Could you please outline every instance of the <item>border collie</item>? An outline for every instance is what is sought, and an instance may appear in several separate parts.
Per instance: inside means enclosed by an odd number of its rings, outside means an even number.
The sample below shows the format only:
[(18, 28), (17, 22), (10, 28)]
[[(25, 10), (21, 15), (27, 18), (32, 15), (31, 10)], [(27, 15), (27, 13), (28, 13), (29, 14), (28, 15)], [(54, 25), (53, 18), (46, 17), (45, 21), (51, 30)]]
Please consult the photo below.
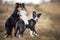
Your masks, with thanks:
[(19, 15), (16, 13), (18, 12), (17, 8), (20, 6), (23, 6), (21, 7), (25, 8), (25, 4), (23, 3), (19, 4), (21, 3), (16, 3), (14, 12), (13, 13), (7, 20), (5, 24), (6, 33), (4, 37), (4, 38), (9, 37), (12, 33), (12, 29), (15, 28), (16, 24), (19, 19)]
[(28, 19), (29, 23), (28, 25), (25, 25), (24, 21), (21, 19), (17, 22), (16, 26), (15, 35), (14, 35), (16, 38), (18, 32), (19, 39), (21, 37), (19, 36), (23, 36), (23, 34), (26, 28), (29, 28), (31, 30), (30, 33), (31, 36), (34, 37), (34, 35), (37, 35), (37, 33), (35, 29), (35, 25), (38, 20), (38, 18), (42, 15), (40, 13), (38, 14), (35, 13), (37, 12), (33, 11), (33, 18), (29, 20)]

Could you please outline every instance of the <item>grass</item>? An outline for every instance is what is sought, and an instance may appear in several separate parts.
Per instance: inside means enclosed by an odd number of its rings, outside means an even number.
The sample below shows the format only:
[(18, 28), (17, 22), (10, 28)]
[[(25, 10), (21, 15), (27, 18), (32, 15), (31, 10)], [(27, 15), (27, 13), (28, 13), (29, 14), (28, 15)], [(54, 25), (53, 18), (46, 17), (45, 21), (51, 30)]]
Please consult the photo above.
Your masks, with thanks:
[[(36, 36), (36, 37), (32, 37), (29, 35), (29, 30), (26, 30), (23, 37), (20, 38), (20, 39), (13, 37), (12, 38), (7, 38), (3, 40), (60, 40), (60, 31), (59, 30), (60, 30), (60, 15), (59, 14), (60, 14), (60, 3), (49, 3), (47, 4), (47, 3), (43, 4), (37, 6), (33, 5), (32, 6), (31, 5), (29, 6), (30, 5), (26, 6), (26, 8), (29, 14), (28, 15), (30, 19), (32, 17), (32, 11), (36, 11), (38, 14), (40, 12), (42, 13), (42, 16), (39, 19), (36, 25), (36, 31), (38, 32), (39, 36)], [(6, 6), (6, 5), (1, 5), (0, 8), (2, 11), (5, 11), (5, 12), (3, 12), (3, 14), (0, 13), (0, 28), (1, 28), (1, 30), (3, 30), (4, 31), (5, 29), (3, 29), (4, 27), (5, 22), (7, 19), (12, 13), (13, 10), (12, 9), (14, 9), (13, 6), (9, 6), (8, 5)], [(2, 40), (2, 35), (0, 34), (0, 40)], [(5, 9), (3, 10), (3, 9)], [(6, 13), (7, 12), (7, 13)]]
[(9, 12), (11, 5), (5, 4), (0, 4), (0, 14), (5, 13), (7, 13), (7, 10)]
[(1, 34), (0, 35), (0, 40), (2, 40), (2, 38), (3, 38)]

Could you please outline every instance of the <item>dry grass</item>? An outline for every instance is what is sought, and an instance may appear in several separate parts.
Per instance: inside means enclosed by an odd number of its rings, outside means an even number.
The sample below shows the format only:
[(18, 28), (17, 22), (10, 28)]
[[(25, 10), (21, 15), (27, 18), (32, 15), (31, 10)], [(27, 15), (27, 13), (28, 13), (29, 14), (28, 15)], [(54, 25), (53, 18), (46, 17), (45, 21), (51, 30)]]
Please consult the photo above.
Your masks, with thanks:
[[(36, 30), (38, 32), (39, 36), (33, 38), (33, 37), (30, 37), (30, 35), (28, 34), (29, 33), (29, 30), (27, 30), (25, 31), (24, 36), (19, 39), (17, 38), (12, 37), (12, 38), (7, 38), (3, 40), (60, 40), (60, 3), (49, 3), (47, 4), (46, 2), (45, 4), (41, 4), (42, 5), (36, 6), (36, 5), (34, 6), (33, 4), (32, 6), (26, 6), (26, 8), (29, 14), (28, 15), (29, 15), (29, 19), (32, 18), (32, 11), (37, 11), (39, 13), (40, 12), (42, 13), (42, 16), (39, 19), (36, 25)], [(14, 6), (12, 6), (11, 7), (9, 5), (8, 10), (6, 11), (7, 13), (4, 12), (3, 14), (0, 14), (0, 28), (1, 28), (1, 31), (4, 28), (3, 26), (4, 26), (5, 21), (7, 20), (8, 17), (11, 15), (12, 11), (14, 11), (12, 9), (14, 9)], [(3, 6), (3, 8), (7, 6)], [(2, 7), (2, 4), (0, 8)], [(5, 8), (4, 10), (6, 10)], [(3, 30), (4, 31), (5, 29)], [(3, 10), (3, 9), (2, 9)], [(8, 12), (7, 11), (8, 11)]]

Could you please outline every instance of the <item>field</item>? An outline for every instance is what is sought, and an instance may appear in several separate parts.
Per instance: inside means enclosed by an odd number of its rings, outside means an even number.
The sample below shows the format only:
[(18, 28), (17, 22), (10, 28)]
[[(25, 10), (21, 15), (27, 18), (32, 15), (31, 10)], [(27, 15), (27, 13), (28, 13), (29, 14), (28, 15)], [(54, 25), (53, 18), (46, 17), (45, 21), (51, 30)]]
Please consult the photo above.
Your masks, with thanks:
[(39, 35), (40, 36), (32, 37), (29, 35), (29, 29), (28, 29), (24, 32), (24, 36), (19, 39), (19, 38), (12, 37), (11, 39), (11, 37), (7, 38), (3, 38), (5, 32), (5, 28), (4, 25), (9, 16), (11, 16), (11, 14), (12, 14), (14, 9), (14, 5), (5, 5), (1, 4), (0, 7), (0, 40), (60, 40), (60, 3), (44, 3), (40, 5), (26, 5), (26, 8), (28, 12), (28, 15), (29, 19), (32, 18), (32, 11), (36, 11), (37, 13), (41, 13), (42, 14), (37, 23), (35, 29), (36, 27), (36, 30)]

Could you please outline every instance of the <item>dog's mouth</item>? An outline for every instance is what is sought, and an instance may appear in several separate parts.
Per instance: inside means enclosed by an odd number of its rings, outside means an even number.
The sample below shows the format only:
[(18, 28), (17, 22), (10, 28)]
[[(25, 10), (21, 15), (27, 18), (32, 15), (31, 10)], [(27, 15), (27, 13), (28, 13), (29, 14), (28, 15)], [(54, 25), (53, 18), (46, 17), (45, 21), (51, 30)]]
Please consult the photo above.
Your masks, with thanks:
[(39, 20), (37, 19), (33, 19), (37, 22)]
[(38, 20), (39, 19), (36, 19), (36, 23)]

